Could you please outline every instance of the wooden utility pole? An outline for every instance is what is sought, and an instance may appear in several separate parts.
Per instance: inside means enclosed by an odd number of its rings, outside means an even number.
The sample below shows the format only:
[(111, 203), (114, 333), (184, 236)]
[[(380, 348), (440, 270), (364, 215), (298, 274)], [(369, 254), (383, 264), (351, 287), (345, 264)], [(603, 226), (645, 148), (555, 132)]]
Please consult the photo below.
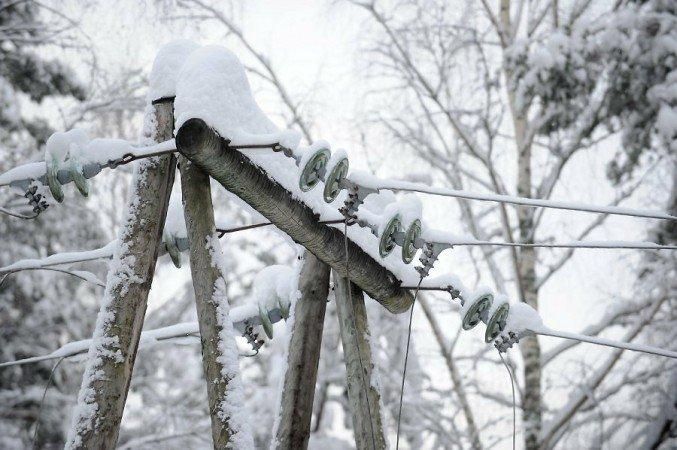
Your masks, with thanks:
[(348, 396), (357, 450), (367, 449), (380, 450), (387, 447), (383, 426), (381, 408), (380, 393), (374, 379), (375, 365), (372, 360), (368, 322), (363, 293), (355, 284), (333, 271), (332, 275), (334, 282), (335, 295), (345, 362)]
[[(176, 133), (177, 149), (194, 163), (227, 189), (242, 199), (292, 238), (341, 275), (346, 276), (345, 264), (346, 250), (343, 233), (335, 228), (320, 224), (315, 214), (308, 206), (293, 198), (290, 192), (273, 180), (263, 171), (240, 152), (228, 148), (224, 140), (201, 119), (190, 119), (184, 123)], [(353, 282), (390, 311), (396, 313), (407, 311), (413, 302), (413, 296), (408, 290), (402, 289), (397, 278), (352, 241), (348, 241), (347, 250), (351, 263), (350, 278)]]
[(315, 389), (322, 341), (323, 328), (329, 285), (330, 268), (306, 250), (299, 281), (301, 296), (296, 302), (293, 314), (293, 321), (287, 357), (287, 365), (279, 408), (274, 448), (288, 450), (303, 450), (308, 447)]
[[(148, 294), (150, 290), (159, 249), (162, 243), (162, 234), (174, 178), (176, 158), (172, 155), (166, 155), (141, 162), (138, 166), (126, 220), (119, 237), (119, 244), (110, 266), (103, 303), (100, 309), (74, 416), (66, 447), (70, 449), (112, 449), (116, 446), (120, 426), (146, 310)], [(154, 118), (155, 128), (148, 137), (158, 144), (173, 137), (173, 101), (167, 100), (154, 104)]]
[[(190, 264), (196, 303), (201, 340), (202, 358), (205, 378), (207, 382), (207, 390), (214, 448), (220, 449), (227, 448), (232, 436), (238, 430), (233, 430), (230, 423), (231, 418), (223, 414), (221, 406), (227, 397), (230, 378), (225, 376), (221, 340), (232, 338), (223, 334), (225, 317), (219, 313), (218, 307), (224, 308), (214, 300), (214, 293), (219, 287), (218, 282), (225, 288), (224, 275), (215, 260), (220, 255), (213, 255), (217, 250), (211, 247), (219, 244), (215, 232), (215, 226), (209, 176), (185, 158), (181, 157), (179, 162), (186, 227), (190, 250)], [(219, 300), (225, 303), (225, 297)]]

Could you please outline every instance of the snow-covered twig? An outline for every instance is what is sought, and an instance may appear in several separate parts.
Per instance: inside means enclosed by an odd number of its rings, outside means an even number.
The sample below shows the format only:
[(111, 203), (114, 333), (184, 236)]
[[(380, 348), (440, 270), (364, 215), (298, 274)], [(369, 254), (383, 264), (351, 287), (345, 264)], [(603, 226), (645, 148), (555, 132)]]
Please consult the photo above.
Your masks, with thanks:
[(0, 274), (17, 272), (23, 270), (36, 270), (59, 265), (70, 264), (108, 258), (112, 256), (117, 240), (113, 240), (104, 246), (97, 249), (85, 251), (59, 253), (38, 259), (24, 259), (4, 267), (0, 267)]

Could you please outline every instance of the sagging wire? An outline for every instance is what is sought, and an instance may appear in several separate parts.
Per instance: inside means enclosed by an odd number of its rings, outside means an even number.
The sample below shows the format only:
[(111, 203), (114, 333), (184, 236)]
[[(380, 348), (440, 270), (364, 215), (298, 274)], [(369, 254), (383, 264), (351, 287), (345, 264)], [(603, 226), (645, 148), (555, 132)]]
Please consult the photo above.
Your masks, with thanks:
[(65, 357), (61, 357), (55, 364), (52, 369), (49, 377), (44, 389), (38, 412), (36, 419), (36, 423), (33, 437), (32, 448), (37, 449), (38, 448), (37, 444), (39, 427), (40, 427), (40, 419), (44, 404), (47, 393), (53, 379), (55, 373), (58, 367)]
[(39, 213), (35, 213), (34, 215), (28, 216), (20, 213), (14, 212), (10, 210), (3, 207), (0, 207), (0, 213), (13, 217), (25, 220), (32, 220), (38, 217)]
[(412, 329), (413, 317), (414, 309), (421, 284), (423, 280), (423, 276), (421, 276), (414, 295), (409, 317), (407, 337), (403, 370), (400, 393), (398, 413), (397, 423), (396, 446), (396, 450), (399, 450), (399, 442), (403, 401), (403, 397), (405, 382), (408, 359)]
[(516, 448), (516, 401), (515, 384), (515, 380), (512, 371), (509, 366), (506, 362), (500, 350), (498, 352), (499, 356), (509, 375), (511, 383), (512, 397), (512, 407), (513, 419), (512, 442), (512, 446), (513, 450), (517, 449)]

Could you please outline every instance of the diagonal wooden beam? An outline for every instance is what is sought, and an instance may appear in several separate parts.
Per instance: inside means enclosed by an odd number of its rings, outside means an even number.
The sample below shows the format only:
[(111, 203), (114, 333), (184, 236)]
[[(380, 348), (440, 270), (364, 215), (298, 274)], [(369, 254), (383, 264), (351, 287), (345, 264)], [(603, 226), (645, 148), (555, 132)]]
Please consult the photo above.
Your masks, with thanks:
[[(139, 165), (128, 206), (127, 220), (120, 233), (118, 246), (109, 269), (106, 289), (88, 356), (88, 360), (78, 397), (78, 405), (73, 416), (71, 428), (65, 448), (70, 449), (113, 449), (116, 445), (146, 310), (148, 294), (150, 290), (160, 246), (162, 242), (162, 234), (175, 172), (176, 160), (174, 155), (165, 155)], [(171, 139), (174, 124), (172, 101), (167, 101), (154, 104), (154, 128), (150, 137), (157, 143)]]
[[(183, 124), (176, 134), (176, 144), (179, 151), (223, 186), (246, 202), (319, 259), (338, 272), (340, 276), (346, 277), (346, 252), (343, 233), (337, 229), (320, 223), (311, 208), (292, 197), (291, 193), (272, 179), (261, 169), (240, 152), (228, 148), (225, 141), (201, 119), (190, 119)], [(406, 312), (413, 302), (413, 296), (408, 290), (402, 289), (397, 278), (352, 241), (348, 241), (348, 254), (350, 266), (350, 279), (365, 292), (380, 303), (392, 313)]]
[(371, 339), (363, 293), (355, 284), (340, 276), (334, 270), (332, 277), (334, 281), (336, 304), (346, 369), (346, 384), (356, 446), (360, 450), (382, 450), (387, 448), (387, 440), (385, 436), (380, 392), (375, 373), (376, 367), (372, 358)]

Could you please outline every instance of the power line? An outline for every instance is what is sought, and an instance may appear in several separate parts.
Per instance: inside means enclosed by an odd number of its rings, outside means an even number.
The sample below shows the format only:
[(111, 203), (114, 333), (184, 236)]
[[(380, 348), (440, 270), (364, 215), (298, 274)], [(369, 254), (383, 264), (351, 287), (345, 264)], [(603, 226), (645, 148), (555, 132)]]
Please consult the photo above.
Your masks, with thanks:
[(549, 248), (570, 248), (593, 249), (626, 249), (649, 250), (677, 250), (677, 246), (667, 245), (661, 245), (650, 242), (616, 241), (592, 241), (588, 242), (584, 241), (580, 241), (565, 243), (522, 243), (482, 241), (469, 240), (463, 241), (457, 241), (447, 242), (451, 245), (456, 246), (489, 246), (512, 247)]
[(599, 206), (582, 204), (574, 202), (536, 199), (489, 193), (485, 194), (462, 190), (434, 187), (418, 183), (392, 180), (386, 180), (382, 182), (375, 181), (367, 187), (371, 188), (407, 192), (414, 192), (449, 197), (511, 204), (523, 206), (548, 208), (615, 215), (672, 220), (677, 220), (677, 217), (658, 211), (642, 210), (612, 206)]
[(553, 330), (546, 327), (540, 327), (530, 331), (539, 335), (555, 337), (577, 341), (590, 343), (598, 345), (634, 351), (677, 359), (677, 352), (672, 351), (656, 347), (628, 342), (622, 342), (604, 338), (596, 337), (575, 333)]

